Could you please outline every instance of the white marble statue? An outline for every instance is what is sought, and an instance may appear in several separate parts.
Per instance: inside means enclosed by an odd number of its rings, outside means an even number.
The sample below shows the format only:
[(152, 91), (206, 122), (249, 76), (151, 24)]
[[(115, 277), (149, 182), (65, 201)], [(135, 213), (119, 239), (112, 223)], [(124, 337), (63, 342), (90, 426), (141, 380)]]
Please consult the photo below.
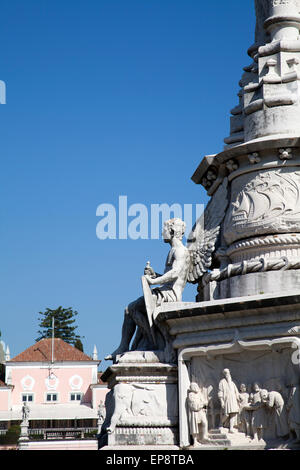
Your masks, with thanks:
[(102, 429), (102, 426), (105, 420), (106, 416), (106, 409), (104, 404), (102, 400), (101, 400), (98, 407), (98, 423), (97, 421), (98, 427), (98, 434), (100, 434)]
[(197, 383), (193, 382), (190, 386), (188, 393), (187, 400), (187, 404), (189, 412), (189, 428), (190, 434), (193, 439), (193, 447), (197, 447), (203, 443), (207, 440), (208, 430), (208, 424), (205, 407), (209, 404), (205, 401)]
[[(213, 262), (213, 257), (219, 237), (221, 224), (225, 216), (226, 208), (228, 204), (228, 185), (226, 177), (210, 201), (201, 217), (197, 222), (188, 239), (187, 248), (182, 241), (187, 226), (182, 220), (177, 218), (169, 220), (164, 223), (163, 236), (164, 242), (171, 245), (171, 249), (168, 254), (163, 275), (157, 274), (148, 262), (145, 268), (144, 276), (150, 286), (159, 286), (152, 289), (152, 302), (155, 308), (165, 302), (180, 302), (187, 282), (196, 283), (200, 281), (204, 274), (208, 272)], [(144, 295), (128, 305), (125, 311), (120, 344), (116, 350), (104, 359), (116, 361), (116, 357), (130, 350), (144, 351), (149, 350), (166, 350), (166, 359), (174, 358), (168, 344), (168, 333), (160, 324), (160, 331), (153, 322), (153, 311), (149, 312)]]
[(223, 371), (224, 376), (219, 383), (219, 387), (218, 396), (221, 404), (222, 414), (222, 423), (225, 428), (228, 421), (229, 428), (229, 432), (232, 433), (234, 432), (234, 428), (237, 422), (237, 416), (239, 412), (240, 408), (239, 401), (240, 401), (239, 392), (235, 384), (232, 380), (231, 375), (229, 369), (225, 368)]
[[(164, 302), (172, 302), (181, 301), (183, 291), (186, 285), (190, 264), (190, 254), (187, 248), (183, 245), (182, 240), (185, 232), (186, 224), (180, 219), (172, 219), (165, 222), (163, 233), (164, 242), (170, 244), (171, 248), (166, 261), (164, 275), (156, 274), (148, 264), (143, 272), (150, 286), (157, 285), (161, 286), (152, 290), (154, 304), (158, 305)], [(115, 359), (117, 355), (122, 354), (130, 350), (130, 343), (135, 333), (136, 333), (131, 350), (163, 350), (165, 347), (165, 332), (156, 330), (154, 335), (149, 322), (144, 296), (129, 304), (125, 311), (121, 342), (118, 348), (110, 355), (105, 358), (108, 360)]]
[(27, 425), (28, 425), (29, 421), (29, 417), (30, 409), (26, 402), (24, 402), (22, 408), (22, 424)]

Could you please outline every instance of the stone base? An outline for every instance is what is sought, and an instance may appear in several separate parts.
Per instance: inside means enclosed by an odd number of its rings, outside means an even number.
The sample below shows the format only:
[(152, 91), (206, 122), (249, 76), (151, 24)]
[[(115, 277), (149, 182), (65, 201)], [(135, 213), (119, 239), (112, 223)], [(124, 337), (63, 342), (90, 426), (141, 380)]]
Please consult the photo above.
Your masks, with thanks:
[(178, 451), (180, 450), (179, 446), (167, 445), (143, 445), (142, 447), (139, 445), (129, 445), (117, 446), (113, 445), (115, 446), (106, 446), (100, 449), (102, 451), (116, 451), (120, 450), (121, 451), (152, 451), (167, 451), (165, 452), (174, 451)]
[[(253, 296), (209, 301), (205, 302), (162, 305), (156, 317), (156, 322), (165, 322), (173, 339), (173, 346), (178, 352), (178, 370), (180, 447), (188, 450), (193, 442), (189, 427), (190, 413), (186, 405), (192, 381), (198, 385), (200, 394), (206, 398), (207, 417), (209, 428), (215, 429), (228, 424), (221, 407), (220, 396), (226, 388), (225, 370), (229, 371), (234, 387), (230, 393), (238, 394), (243, 392), (246, 396), (246, 418), (241, 418), (240, 411), (235, 411), (238, 429), (244, 428), (246, 421), (252, 438), (248, 438), (242, 433), (238, 432), (231, 434), (224, 428), (220, 431), (210, 432), (208, 442), (200, 446), (198, 450), (227, 449), (280, 449), (299, 448), (298, 444), (288, 439), (289, 434), (296, 434), (289, 422), (300, 423), (300, 292), (297, 290), (281, 296), (265, 294)], [(258, 423), (259, 435), (263, 440), (254, 440), (255, 433), (252, 422)], [(251, 408), (252, 403), (263, 409), (256, 415), (256, 407)], [(280, 407), (280, 419), (278, 415), (276, 406)], [(238, 399), (234, 407), (239, 409)], [(279, 290), (278, 284), (274, 281), (275, 288)]]
[(135, 427), (131, 428), (124, 426), (126, 427), (117, 427), (114, 433), (108, 436), (108, 446), (155, 446), (172, 446), (178, 444), (178, 427), (173, 428), (169, 427), (159, 428), (151, 427), (143, 428)]
[(99, 440), (99, 448), (105, 448), (140, 446), (173, 446), (178, 444), (178, 407), (177, 366), (159, 362), (159, 355), (148, 352), (129, 352), (118, 358), (118, 363), (108, 368), (101, 379), (106, 381), (111, 391), (107, 396), (106, 403), (107, 414)]

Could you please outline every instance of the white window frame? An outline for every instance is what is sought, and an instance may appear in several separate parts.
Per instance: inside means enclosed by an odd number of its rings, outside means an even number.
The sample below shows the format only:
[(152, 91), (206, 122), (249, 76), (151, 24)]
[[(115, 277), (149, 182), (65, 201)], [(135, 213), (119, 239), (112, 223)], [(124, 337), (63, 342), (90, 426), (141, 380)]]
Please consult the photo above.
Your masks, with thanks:
[[(29, 403), (33, 403), (34, 401), (34, 393), (24, 392), (22, 392), (21, 395), (21, 402), (24, 403), (24, 402)], [(28, 400), (29, 395), (30, 396), (32, 397), (32, 400)], [(24, 398), (24, 397), (26, 397), (25, 401)]]
[[(59, 402), (59, 396), (58, 392), (47, 391), (46, 393), (45, 391), (45, 403), (50, 404), (54, 404)], [(47, 397), (49, 394), (52, 398), (53, 395), (56, 395), (57, 399), (55, 400), (54, 401), (51, 397), (51, 400), (48, 400)]]
[[(72, 403), (76, 403), (81, 402), (84, 394), (82, 392), (78, 391), (71, 391), (69, 394), (69, 401)], [(80, 399), (77, 399), (77, 398), (73, 400), (71, 398), (72, 395), (76, 395), (74, 396), (80, 395)]]

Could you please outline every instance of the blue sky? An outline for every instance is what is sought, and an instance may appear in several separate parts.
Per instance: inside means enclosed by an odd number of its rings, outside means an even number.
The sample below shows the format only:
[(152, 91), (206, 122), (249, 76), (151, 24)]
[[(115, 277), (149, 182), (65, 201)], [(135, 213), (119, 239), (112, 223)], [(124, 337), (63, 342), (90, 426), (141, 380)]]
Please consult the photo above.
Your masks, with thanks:
[[(250, 63), (247, 50), (254, 40), (254, 1), (237, 0), (206, 2), (195, 0), (28, 0), (1, 0), (0, 77), (7, 84), (7, 105), (0, 105), (1, 138), (0, 207), (1, 226), (0, 303), (2, 339), (10, 346), (12, 357), (33, 344), (37, 336), (39, 311), (60, 306), (71, 307), (79, 312), (77, 319), (78, 333), (83, 336), (84, 351), (91, 355), (95, 343), (101, 359), (119, 344), (124, 308), (128, 302), (141, 295), (140, 275), (148, 258), (157, 271), (162, 271), (168, 247), (159, 240), (99, 240), (96, 236), (96, 209), (102, 202), (117, 205), (119, 195), (127, 195), (129, 204), (199, 204), (208, 202), (204, 190), (189, 179), (205, 154), (221, 152), (224, 138), (229, 134), (229, 111), (236, 105), (242, 68)], [(196, 287), (187, 287), (184, 300), (194, 300)], [(102, 361), (101, 370), (108, 365)]]

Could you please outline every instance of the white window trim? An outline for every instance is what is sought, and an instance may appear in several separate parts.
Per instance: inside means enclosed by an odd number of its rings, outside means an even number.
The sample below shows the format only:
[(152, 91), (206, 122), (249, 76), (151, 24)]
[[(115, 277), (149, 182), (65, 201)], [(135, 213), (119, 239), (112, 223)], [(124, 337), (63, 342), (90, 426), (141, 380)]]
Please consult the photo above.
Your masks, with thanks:
[[(69, 402), (72, 403), (80, 403), (82, 401), (84, 394), (83, 392), (79, 391), (70, 391), (69, 394)], [(74, 395), (72, 394), (76, 395), (80, 394), (81, 397), (80, 400), (71, 400), (71, 395)]]
[[(55, 391), (46, 391), (44, 395), (44, 402), (47, 404), (52, 404), (59, 403), (60, 399), (59, 393)], [(52, 400), (48, 401), (47, 399), (47, 395), (55, 395), (57, 396), (57, 400)]]
[(23, 396), (25, 395), (27, 396), (31, 396), (33, 397), (32, 401), (28, 401), (28, 400), (27, 398), (26, 403), (34, 403), (35, 401), (35, 393), (31, 392), (23, 391), (21, 393), (21, 403), (25, 403), (24, 402)]

